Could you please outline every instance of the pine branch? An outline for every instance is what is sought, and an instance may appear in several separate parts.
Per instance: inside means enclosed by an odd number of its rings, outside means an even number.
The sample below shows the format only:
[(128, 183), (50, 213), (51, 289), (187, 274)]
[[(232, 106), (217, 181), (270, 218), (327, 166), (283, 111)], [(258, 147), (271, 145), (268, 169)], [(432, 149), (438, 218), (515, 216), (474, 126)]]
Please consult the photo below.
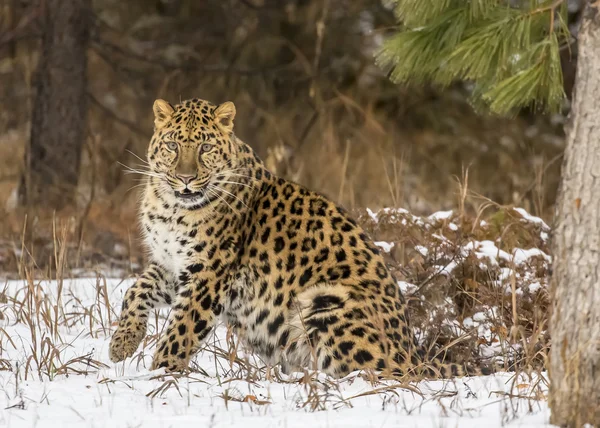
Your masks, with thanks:
[(472, 0), (470, 3), (470, 13), (472, 20), (485, 19), (488, 17), (492, 9), (497, 6), (497, 2), (494, 0)]
[(426, 25), (433, 19), (443, 14), (452, 7), (456, 7), (458, 3), (463, 3), (456, 0), (404, 0), (396, 2), (395, 13), (399, 20), (408, 28), (420, 27), (421, 26)]
[(443, 70), (443, 64), (447, 56), (462, 38), (468, 24), (468, 10), (464, 7), (450, 10), (437, 18), (426, 27), (403, 31), (386, 41), (376, 56), (376, 62), (383, 68), (389, 70), (391, 80), (396, 83), (405, 83), (411, 80), (419, 83), (423, 83), (429, 80), (440, 80), (437, 74)]
[(389, 72), (390, 79), (396, 83), (433, 83), (446, 86), (457, 79), (474, 82), (472, 97), (473, 104), (486, 105), (493, 113), (510, 114), (517, 109), (530, 106), (550, 110), (558, 109), (564, 97), (560, 59), (561, 44), (567, 46), (571, 36), (567, 25), (565, 0), (556, 0), (541, 2), (525, 0), (396, 0), (396, 12), (403, 25), (398, 33), (385, 42), (376, 57), (377, 64)]
[(550, 5), (542, 6), (531, 11), (530, 14), (535, 14), (542, 13), (550, 11), (553, 11), (566, 1), (564, 0), (554, 0)]
[(504, 76), (510, 66), (521, 53), (529, 48), (532, 42), (532, 33), (534, 29), (534, 17), (517, 11), (507, 11), (502, 18), (491, 19), (471, 30), (462, 42), (458, 44), (448, 58), (448, 72), (460, 79), (473, 80), (488, 78), (493, 75)]
[(555, 111), (559, 109), (564, 96), (562, 74), (560, 60), (558, 37), (553, 33), (549, 38), (533, 46), (528, 58), (523, 62), (533, 65), (509, 77), (498, 82), (482, 95), (482, 99), (489, 104), (490, 110), (495, 113), (504, 115), (509, 114), (517, 109), (530, 106), (536, 108), (542, 106), (551, 111)]

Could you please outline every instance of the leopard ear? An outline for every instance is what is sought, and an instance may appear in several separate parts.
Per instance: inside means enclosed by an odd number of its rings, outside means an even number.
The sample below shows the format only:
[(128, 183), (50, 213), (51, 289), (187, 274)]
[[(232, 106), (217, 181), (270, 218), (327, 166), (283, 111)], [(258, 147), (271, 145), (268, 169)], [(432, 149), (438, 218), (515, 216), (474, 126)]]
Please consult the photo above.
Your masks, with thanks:
[(231, 102), (224, 102), (217, 107), (214, 112), (214, 116), (216, 121), (222, 128), (228, 132), (231, 132), (233, 129), (233, 122), (236, 112), (235, 105)]
[(174, 111), (173, 107), (170, 103), (166, 101), (161, 99), (157, 99), (153, 105), (153, 110), (155, 117), (154, 123), (156, 131), (160, 129), (166, 125)]

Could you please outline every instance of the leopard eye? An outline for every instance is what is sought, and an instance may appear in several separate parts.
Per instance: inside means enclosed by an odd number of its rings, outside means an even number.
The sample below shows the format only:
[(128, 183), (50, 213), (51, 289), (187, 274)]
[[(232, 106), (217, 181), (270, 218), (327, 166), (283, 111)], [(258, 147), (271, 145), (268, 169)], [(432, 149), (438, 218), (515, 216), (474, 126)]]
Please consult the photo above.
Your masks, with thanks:
[(172, 151), (176, 151), (178, 147), (178, 144), (175, 142), (167, 142), (167, 148)]
[(204, 153), (209, 152), (212, 148), (213, 146), (211, 144), (205, 143), (201, 145), (201, 151)]

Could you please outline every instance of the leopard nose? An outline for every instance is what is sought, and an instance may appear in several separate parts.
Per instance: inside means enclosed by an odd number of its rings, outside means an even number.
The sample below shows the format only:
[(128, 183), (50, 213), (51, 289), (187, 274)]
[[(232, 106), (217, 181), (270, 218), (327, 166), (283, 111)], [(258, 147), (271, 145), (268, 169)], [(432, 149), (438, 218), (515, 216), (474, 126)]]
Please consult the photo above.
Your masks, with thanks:
[(189, 184), (195, 177), (194, 175), (190, 175), (178, 174), (176, 177), (181, 180), (184, 184)]

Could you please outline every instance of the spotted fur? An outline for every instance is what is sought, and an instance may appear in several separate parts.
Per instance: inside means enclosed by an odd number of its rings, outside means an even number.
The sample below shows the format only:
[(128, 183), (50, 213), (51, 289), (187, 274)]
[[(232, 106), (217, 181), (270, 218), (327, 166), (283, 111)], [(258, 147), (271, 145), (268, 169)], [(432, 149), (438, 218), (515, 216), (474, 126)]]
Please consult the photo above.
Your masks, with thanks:
[(132, 356), (145, 334), (149, 310), (166, 304), (172, 308), (166, 331), (158, 341), (152, 368), (164, 367), (169, 370), (183, 370), (218, 320), (226, 321), (243, 340), (269, 364), (280, 364), (285, 371), (314, 368), (336, 377), (362, 368), (403, 375), (449, 376), (463, 373), (462, 367), (435, 363), (425, 364), (410, 327), (405, 301), (379, 250), (346, 211), (325, 197), (269, 172), (252, 149), (233, 134), (234, 107), (232, 103), (217, 105), (193, 98), (174, 107), (161, 99), (154, 102), (155, 131), (148, 149), (150, 175), (141, 206), (141, 222), (150, 262), (145, 271), (125, 295), (119, 325), (110, 344), (110, 359), (116, 362)]

